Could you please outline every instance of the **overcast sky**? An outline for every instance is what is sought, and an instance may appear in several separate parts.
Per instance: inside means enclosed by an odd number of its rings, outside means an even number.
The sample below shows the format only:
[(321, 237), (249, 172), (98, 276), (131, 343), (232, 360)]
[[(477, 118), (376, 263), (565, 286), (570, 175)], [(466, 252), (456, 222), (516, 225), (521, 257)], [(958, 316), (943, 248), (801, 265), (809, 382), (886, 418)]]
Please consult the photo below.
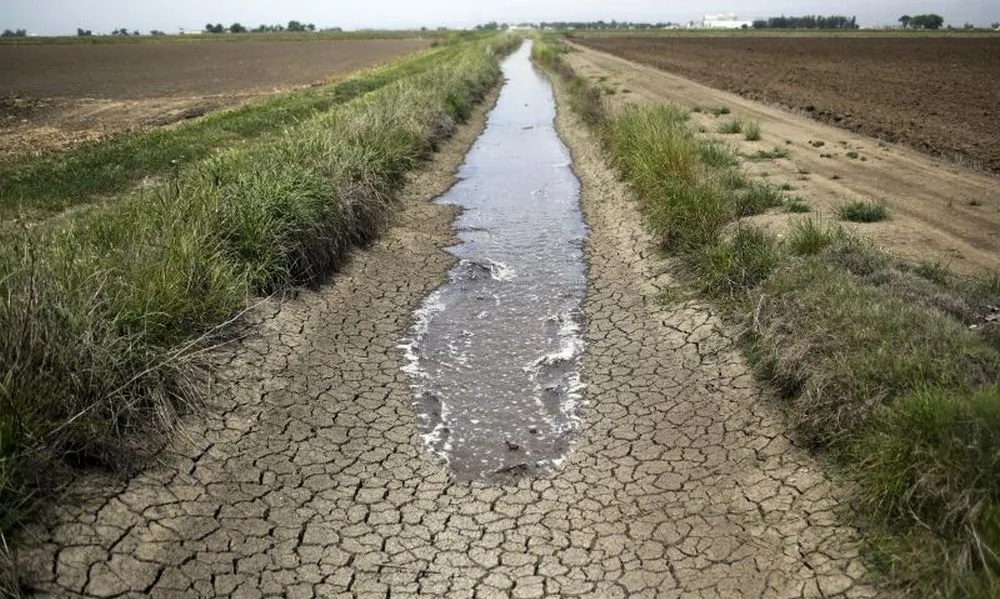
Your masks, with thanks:
[(0, 0), (0, 29), (24, 28), (33, 33), (54, 34), (74, 33), (78, 27), (103, 33), (121, 27), (146, 32), (153, 28), (175, 33), (180, 28), (201, 28), (206, 22), (220, 22), (227, 25), (235, 21), (251, 26), (263, 23), (285, 23), (291, 19), (314, 23), (318, 27), (367, 28), (462, 27), (488, 22), (617, 20), (685, 22), (700, 19), (705, 12), (735, 12), (745, 19), (780, 15), (829, 14), (856, 15), (861, 25), (894, 24), (901, 14), (937, 13), (945, 17), (947, 23), (959, 26), (967, 22), (985, 25), (1000, 21), (1000, 0), (862, 0), (781, 2), (774, 0), (703, 0), (697, 3), (675, 0), (429, 0)]

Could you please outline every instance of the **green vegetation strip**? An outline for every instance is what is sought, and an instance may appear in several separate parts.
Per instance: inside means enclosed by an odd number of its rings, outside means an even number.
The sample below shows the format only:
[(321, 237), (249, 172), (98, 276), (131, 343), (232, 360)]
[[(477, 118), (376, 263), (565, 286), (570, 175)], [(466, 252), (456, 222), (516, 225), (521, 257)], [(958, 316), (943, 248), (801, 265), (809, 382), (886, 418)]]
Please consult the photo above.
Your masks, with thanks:
[(350, 249), (375, 237), (391, 216), (404, 175), (434, 150), (500, 79), (498, 59), (518, 42), (511, 37), (468, 42), (428, 58), (422, 71), (395, 80), (332, 111), (317, 114), (271, 138), (223, 150), (178, 172), (175, 177), (137, 193), (0, 237), (0, 533), (19, 522), (44, 493), (65, 479), (66, 465), (86, 465), (128, 469), (171, 420), (171, 415), (198, 399), (205, 352), (234, 332), (232, 325), (254, 296), (281, 292), (296, 284), (316, 283), (340, 263)]
[(602, 103), (601, 96), (561, 61), (559, 43), (544, 38), (536, 44), (535, 59), (564, 76), (572, 107), (594, 128), (610, 160), (635, 190), (652, 231), (663, 248), (677, 257), (703, 294), (715, 300), (745, 332), (744, 347), (761, 377), (773, 384), (787, 401), (791, 420), (804, 442), (828, 455), (842, 473), (858, 482), (873, 564), (918, 596), (1000, 597), (1000, 300), (1000, 275), (979, 279), (959, 277), (940, 265), (903, 263), (884, 254), (836, 224), (822, 225), (803, 216), (784, 241), (739, 219), (775, 206), (798, 211), (802, 200), (784, 198), (779, 189), (752, 187), (724, 154), (731, 150), (696, 137), (685, 110), (672, 106), (633, 105), (611, 113)]
[(198, 161), (221, 149), (242, 142), (283, 134), (284, 129), (366, 94), (426, 72), (443, 62), (457, 58), (462, 51), (460, 42), (434, 48), (415, 57), (370, 70), (329, 86), (295, 92), (230, 110), (216, 112), (202, 118), (169, 128), (127, 134), (104, 141), (85, 145), (67, 151), (24, 157), (2, 164), (3, 175), (0, 179), (0, 217), (9, 218), (20, 215), (30, 220), (90, 201), (99, 196), (127, 191), (148, 176), (171, 176), (179, 168)]

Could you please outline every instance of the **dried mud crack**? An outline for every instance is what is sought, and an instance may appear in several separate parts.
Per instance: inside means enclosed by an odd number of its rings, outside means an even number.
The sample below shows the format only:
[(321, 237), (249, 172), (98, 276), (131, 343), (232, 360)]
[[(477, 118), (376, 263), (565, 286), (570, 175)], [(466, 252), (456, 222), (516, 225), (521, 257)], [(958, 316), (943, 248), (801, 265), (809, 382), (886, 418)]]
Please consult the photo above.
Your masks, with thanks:
[(622, 186), (604, 166), (586, 132), (563, 110), (557, 120), (581, 181), (583, 208), (592, 230), (586, 249), (589, 285), (583, 308), (587, 325), (584, 373), (589, 401), (572, 454), (557, 472), (503, 486), (455, 482), (423, 448), (399, 342), (410, 326), (412, 310), (443, 278), (455, 259), (440, 249), (451, 241), (453, 210), (427, 202), (446, 187), (483, 121), (481, 112), (409, 186), (397, 224), (323, 288), (261, 309), (253, 332), (222, 365), (208, 412), (187, 423), (158, 466), (117, 487), (95, 478), (23, 535), (19, 565), (26, 582), (42, 596), (157, 596), (322, 597), (355, 596), (597, 597), (872, 596), (853, 530), (838, 517), (841, 494), (806, 453), (794, 447), (720, 322), (707, 307), (693, 302), (667, 307), (655, 299), (670, 278), (655, 275), (656, 257)]

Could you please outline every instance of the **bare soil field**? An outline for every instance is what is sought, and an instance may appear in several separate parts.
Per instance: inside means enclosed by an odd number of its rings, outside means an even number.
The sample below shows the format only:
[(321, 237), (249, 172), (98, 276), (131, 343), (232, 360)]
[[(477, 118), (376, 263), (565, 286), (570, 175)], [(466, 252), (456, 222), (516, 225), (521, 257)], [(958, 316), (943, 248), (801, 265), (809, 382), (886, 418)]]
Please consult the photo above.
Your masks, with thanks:
[(166, 124), (297, 87), (326, 82), (348, 73), (428, 46), (428, 40), (375, 40), (204, 42), (185, 44), (33, 45), (0, 46), (0, 158), (29, 150), (54, 149), (80, 142), (105, 138), (121, 132)]
[(930, 153), (1000, 173), (1000, 74), (1000, 37), (954, 38), (711, 37), (608, 36), (604, 37), (576, 36), (575, 42), (664, 70), (753, 99), (801, 110), (824, 122), (891, 142), (900, 142)]
[[(782, 158), (744, 160), (744, 170), (753, 177), (788, 189), (788, 196), (801, 196), (813, 210), (807, 217), (835, 220), (838, 207), (853, 201), (875, 201), (888, 205), (891, 215), (888, 220), (856, 227), (885, 251), (908, 260), (938, 262), (964, 274), (983, 274), (1000, 270), (1000, 186), (995, 176), (939, 160), (905, 147), (880, 142), (862, 134), (849, 132), (797, 114), (703, 85), (695, 81), (606, 53), (578, 46), (579, 51), (566, 56), (575, 71), (618, 93), (605, 96), (613, 104), (632, 102), (672, 102), (689, 108), (700, 107), (703, 111), (692, 115), (694, 123), (708, 135), (729, 145), (745, 157), (777, 149), (788, 153)], [(762, 139), (747, 142), (740, 136), (718, 134), (719, 124), (733, 118), (756, 120), (761, 124)], [(801, 216), (778, 210), (752, 219), (780, 236)], [(709, 108), (725, 106), (732, 114), (715, 116)]]

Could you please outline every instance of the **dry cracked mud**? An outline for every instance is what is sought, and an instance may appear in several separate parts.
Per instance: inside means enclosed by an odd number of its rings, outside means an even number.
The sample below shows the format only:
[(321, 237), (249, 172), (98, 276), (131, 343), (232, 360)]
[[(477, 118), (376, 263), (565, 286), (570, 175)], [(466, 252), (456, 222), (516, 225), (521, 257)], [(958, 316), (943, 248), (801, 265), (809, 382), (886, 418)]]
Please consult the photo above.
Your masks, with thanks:
[(427, 202), (444, 189), (482, 122), (480, 114), (410, 186), (396, 224), (322, 289), (260, 308), (253, 332), (222, 365), (207, 412), (189, 420), (155, 467), (124, 483), (94, 478), (22, 537), (21, 573), (40, 596), (151, 597), (391, 597), (416, 595), (460, 597), (723, 597), (876, 596), (858, 552), (856, 533), (839, 515), (844, 496), (805, 452), (793, 445), (722, 325), (709, 308), (695, 302), (667, 306), (656, 299), (661, 289), (670, 285), (623, 187), (604, 166), (586, 132), (563, 110), (557, 120), (582, 182), (584, 211), (592, 230), (587, 246), (589, 289), (584, 305), (587, 348), (584, 371), (588, 401), (574, 448), (563, 467), (548, 475), (516, 479), (505, 485), (455, 482), (425, 449), (419, 433), (400, 344), (423, 297), (442, 281), (455, 259), (440, 248), (451, 242), (452, 209)]

